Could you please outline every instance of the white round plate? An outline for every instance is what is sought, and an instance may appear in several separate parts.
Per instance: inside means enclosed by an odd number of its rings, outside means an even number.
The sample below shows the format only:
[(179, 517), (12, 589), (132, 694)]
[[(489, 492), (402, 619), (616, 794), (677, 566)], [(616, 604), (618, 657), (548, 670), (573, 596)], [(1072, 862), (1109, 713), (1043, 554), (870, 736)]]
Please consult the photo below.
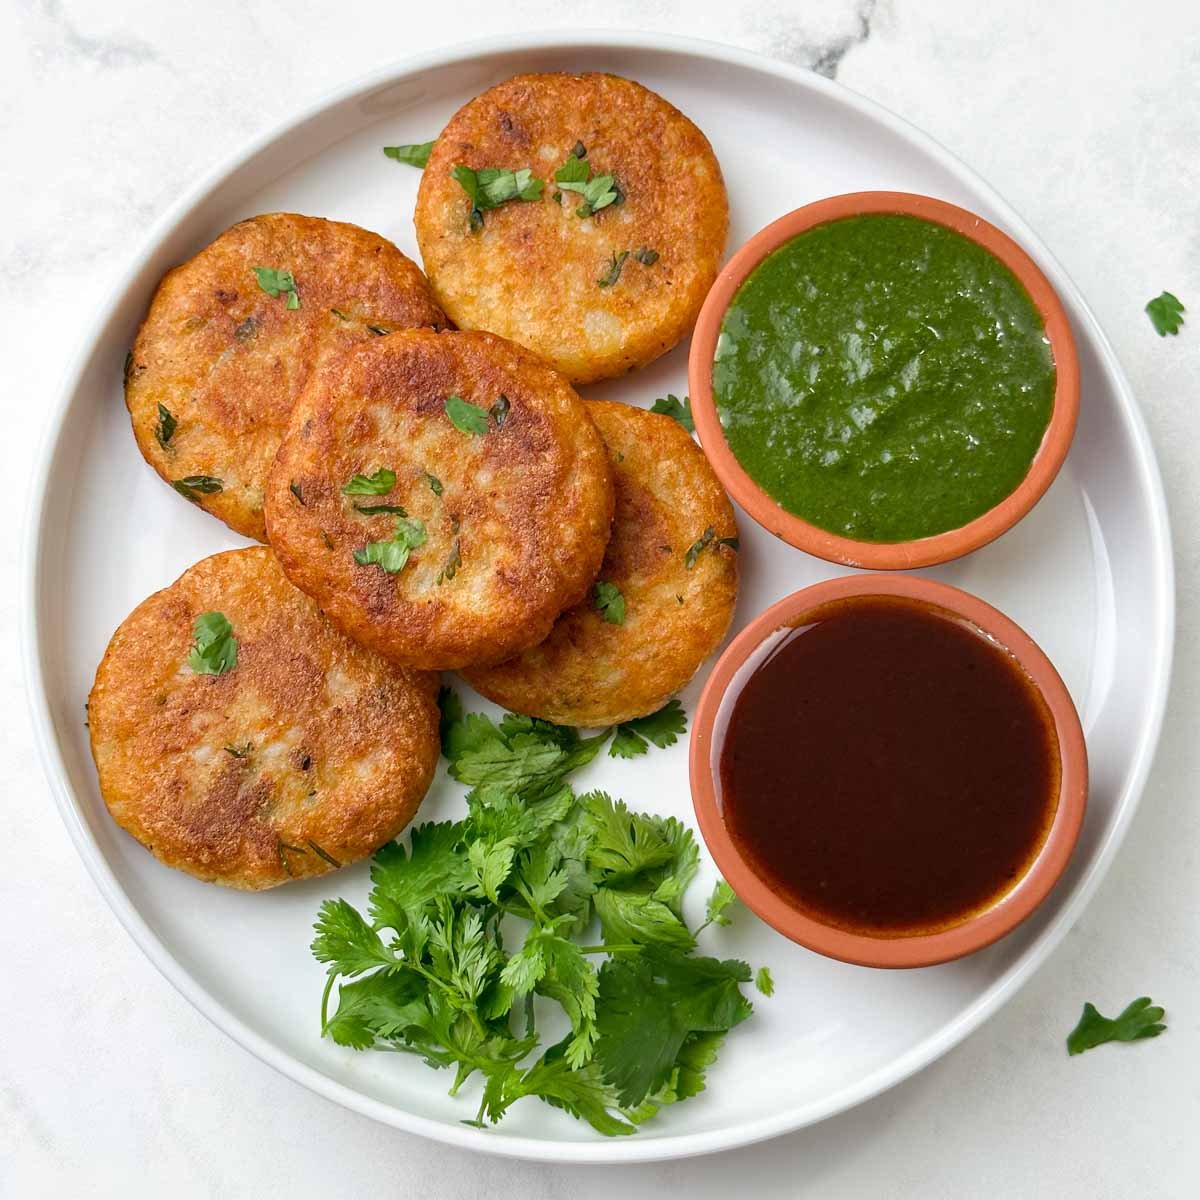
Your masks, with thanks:
[[(691, 1155), (752, 1142), (820, 1120), (874, 1095), (943, 1054), (1011, 997), (1075, 921), (1117, 850), (1135, 807), (1159, 731), (1171, 657), (1173, 586), (1167, 520), (1154, 456), (1126, 381), (1090, 310), (1034, 234), (992, 190), (929, 138), (872, 103), (816, 75), (729, 48), (658, 35), (604, 33), (516, 37), (430, 54), (346, 88), (254, 143), (182, 201), (153, 232), (87, 338), (52, 415), (31, 508), (25, 626), (28, 689), (45, 768), (73, 840), (109, 903), (150, 959), (204, 1014), (259, 1057), (323, 1095), (398, 1128), (491, 1153), (572, 1162), (617, 1162)], [(705, 932), (704, 950), (771, 966), (777, 990), (728, 1040), (705, 1093), (664, 1113), (635, 1136), (610, 1140), (536, 1100), (522, 1101), (499, 1126), (482, 1132), (459, 1123), (476, 1105), (446, 1096), (449, 1078), (406, 1055), (349, 1052), (319, 1038), (318, 1009), (324, 972), (308, 953), (311, 919), (325, 896), (365, 897), (366, 865), (264, 894), (241, 894), (202, 884), (162, 866), (111, 822), (99, 796), (84, 725), (84, 700), (108, 637), (135, 604), (204, 556), (239, 543), (225, 528), (164, 486), (138, 455), (121, 396), (123, 359), (159, 277), (238, 219), (263, 211), (288, 210), (351, 221), (386, 235), (416, 257), (411, 219), (419, 172), (384, 158), (382, 145), (433, 138), (461, 102), (517, 71), (605, 70), (639, 79), (687, 112), (711, 138), (726, 175), (732, 210), (731, 250), (776, 216), (816, 198), (865, 188), (925, 192), (977, 211), (1013, 234), (1039, 262), (1068, 306), (1079, 341), (1083, 402), (1078, 435), (1062, 475), (1034, 511), (998, 543), (930, 574), (979, 594), (1025, 626), (1056, 663), (1079, 706), (1088, 735), (1094, 784), (1082, 838), (1065, 879), (1035, 916), (1004, 941), (959, 963), (916, 971), (873, 971), (829, 961), (789, 943), (743, 911), (732, 928)], [(600, 759), (578, 781), (692, 822), (683, 742), (631, 763)], [(776, 599), (838, 570), (776, 541), (742, 517), (743, 588), (735, 629)], [(686, 345), (643, 372), (586, 393), (645, 405), (666, 392), (685, 393)], [(462, 790), (440, 778), (422, 809), (422, 820), (459, 813)], [(689, 899), (694, 919), (714, 878), (708, 862)], [(682, 697), (691, 712), (699, 680)]]

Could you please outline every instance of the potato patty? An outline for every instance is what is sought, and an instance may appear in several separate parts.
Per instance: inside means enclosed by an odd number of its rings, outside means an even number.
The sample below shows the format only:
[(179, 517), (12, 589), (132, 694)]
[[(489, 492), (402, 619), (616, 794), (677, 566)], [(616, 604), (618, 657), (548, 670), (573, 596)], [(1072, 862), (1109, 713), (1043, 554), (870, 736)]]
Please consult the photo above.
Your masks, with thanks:
[[(245, 536), (264, 541), (263, 494), (268, 473), (291, 410), (311, 371), (329, 354), (392, 329), (419, 326), (443, 327), (446, 321), (418, 267), (386, 239), (350, 224), (277, 212), (242, 221), (162, 279), (126, 364), (125, 394), (139, 448), (152, 467), (183, 494)], [(278, 294), (265, 291), (255, 267), (289, 274), (261, 276)]]
[[(737, 538), (733, 509), (700, 448), (674, 419), (622, 404), (596, 401), (587, 406), (607, 446), (615, 483), (616, 507), (612, 536), (595, 588), (588, 598), (563, 615), (543, 642), (492, 669), (465, 670), (464, 677), (482, 695), (511, 710), (566, 725), (607, 726), (655, 711), (687, 682), (725, 636), (734, 610), (738, 583), (737, 552), (725, 539)], [(621, 613), (605, 583), (620, 592)]]
[[(166, 864), (205, 880), (241, 889), (263, 889), (361, 859), (398, 834), (410, 822), (432, 779), (439, 752), (436, 675), (397, 668), (336, 632), (309, 598), (290, 585), (269, 549), (254, 547), (213, 555), (190, 568), (174, 584), (144, 600), (117, 629), (99, 666), (89, 701), (90, 737), (103, 796), (115, 820)], [(220, 674), (198, 673), (189, 662), (197, 616), (213, 612), (225, 615), (236, 640), (236, 665)]]
[(269, 479), (266, 508), (269, 537), (286, 573), (346, 633), (402, 665), (436, 669), (500, 661), (544, 638), (560, 612), (585, 596), (602, 561), (613, 514), (613, 490), (603, 443), (580, 398), (560, 375), (523, 348), (486, 333), (402, 331), (360, 346), (316, 375), (298, 403)]
[[(708, 140), (693, 123), (664, 99), (635, 82), (611, 75), (555, 73), (518, 76), (489, 89), (458, 111), (437, 139), (421, 180), (414, 222), (423, 261), (440, 304), (461, 328), (490, 330), (536, 351), (577, 384), (610, 378), (647, 364), (677, 344), (690, 331), (719, 266), (728, 229), (728, 204), (721, 172)], [(459, 167), (531, 171), (531, 179), (544, 181), (539, 198), (477, 209), (452, 172)], [(555, 175), (566, 164), (576, 178), (573, 189), (610, 175), (613, 185), (592, 197), (605, 205), (591, 213), (588, 194), (556, 184)], [(492, 201), (507, 190), (502, 179), (492, 184)]]

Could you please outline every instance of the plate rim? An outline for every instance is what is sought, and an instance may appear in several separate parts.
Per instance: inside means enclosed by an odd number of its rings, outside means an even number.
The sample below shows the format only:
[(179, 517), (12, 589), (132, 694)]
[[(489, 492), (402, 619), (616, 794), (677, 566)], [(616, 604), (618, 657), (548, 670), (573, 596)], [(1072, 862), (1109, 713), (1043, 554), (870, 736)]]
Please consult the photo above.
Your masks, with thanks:
[[(465, 1149), (516, 1159), (568, 1163), (634, 1163), (690, 1157), (748, 1145), (803, 1128), (849, 1109), (895, 1086), (957, 1045), (1012, 998), (1055, 949), (1084, 910), (1109, 869), (1137, 809), (1158, 744), (1168, 698), (1174, 643), (1175, 585), (1170, 525), (1160, 470), (1141, 410), (1110, 342), (1087, 301), (1032, 228), (992, 186), (933, 137), (879, 103), (804, 68), (752, 51), (706, 39), (648, 31), (598, 30), (538, 30), (459, 42), (410, 56), (336, 86), (248, 140), (208, 171), (156, 221), (111, 287), (73, 352), (59, 381), (41, 433), (23, 526), (19, 631), (27, 699), (38, 758), (72, 843), (100, 892), (129, 935), (164, 978), (208, 1020), (261, 1061), (327, 1099), (391, 1127)], [(585, 52), (635, 50), (714, 61), (759, 73), (833, 98), (928, 154), (958, 180), (991, 202), (1023, 244), (1034, 249), (1058, 288), (1083, 316), (1103, 369), (1122, 402), (1149, 508), (1159, 599), (1152, 617), (1161, 650), (1153, 663), (1150, 716), (1128, 767), (1128, 782), (1117, 800), (1115, 821), (1068, 901), (1018, 961), (956, 1018), (880, 1069), (818, 1101), (716, 1130), (593, 1141), (501, 1136), (411, 1113), (357, 1091), (293, 1057), (226, 1008), (187, 971), (144, 920), (87, 829), (72, 790), (56, 733), (45, 676), (38, 611), (46, 538), (44, 520), (50, 485), (49, 468), (59, 444), (65, 417), (118, 300), (124, 297), (155, 252), (189, 214), (252, 159), (322, 112), (418, 73), (451, 67), (469, 59), (573, 49)]]

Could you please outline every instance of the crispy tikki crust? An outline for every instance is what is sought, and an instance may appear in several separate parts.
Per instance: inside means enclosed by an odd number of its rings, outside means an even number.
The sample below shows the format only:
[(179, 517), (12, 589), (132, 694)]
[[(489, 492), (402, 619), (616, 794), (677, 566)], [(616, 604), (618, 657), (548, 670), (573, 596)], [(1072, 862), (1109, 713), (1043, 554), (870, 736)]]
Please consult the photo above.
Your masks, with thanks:
[[(88, 707), (91, 742), (102, 794), (114, 820), (166, 864), (206, 881), (247, 890), (264, 889), (362, 859), (396, 836), (412, 819), (433, 778), (439, 752), (436, 674), (400, 669), (349, 640), (324, 618), (313, 601), (290, 585), (269, 549), (254, 547), (213, 555), (190, 568), (174, 584), (144, 600), (117, 629), (99, 666)], [(225, 615), (236, 639), (236, 665), (218, 674), (198, 673), (189, 662), (197, 616), (213, 611)]]
[[(312, 596), (335, 624), (350, 636), (403, 665), (435, 669), (499, 662), (543, 639), (561, 612), (584, 597), (597, 574), (609, 536), (613, 509), (612, 483), (604, 445), (582, 402), (564, 378), (522, 347), (486, 333), (411, 330), (366, 342), (320, 372), (298, 402), (269, 480), (266, 511), (270, 541), (291, 581)], [(344, 491), (356, 474), (376, 478), (382, 470), (385, 483), (372, 495)], [(411, 551), (381, 563), (373, 557), (399, 538)]]
[[(260, 215), (238, 223), (184, 264), (171, 270), (160, 283), (126, 364), (125, 396), (138, 446), (149, 464), (179, 491), (242, 535), (264, 541), (263, 495), (266, 479), (293, 405), (311, 372), (330, 354), (397, 328), (445, 326), (446, 320), (419, 268), (388, 240), (353, 225), (287, 213)], [(255, 267), (290, 273), (294, 289), (272, 296), (261, 286)]]
[(587, 406), (605, 441), (614, 477), (616, 506), (612, 537), (597, 582), (617, 587), (625, 610), (620, 624), (605, 618), (617, 615), (595, 591), (560, 618), (545, 641), (496, 667), (464, 671), (466, 680), (485, 697), (516, 712), (574, 726), (605, 726), (654, 712), (684, 685), (724, 638), (733, 614), (738, 588), (737, 550), (728, 543), (737, 533), (732, 507), (699, 446), (674, 419), (619, 403), (595, 401)]
[[(414, 220), (423, 261), (440, 304), (460, 328), (490, 330), (534, 350), (577, 384), (615, 377), (655, 360), (688, 334), (719, 268), (728, 230), (728, 202), (720, 168), (705, 134), (666, 100), (635, 82), (612, 75), (555, 73), (518, 76), (485, 91), (457, 112), (436, 141), (421, 180)], [(472, 201), (452, 172), (459, 167), (528, 170), (545, 184), (537, 200), (512, 200), (474, 214)], [(589, 214), (585, 195), (555, 183), (555, 176), (568, 160), (585, 162), (588, 180), (611, 174), (617, 199)]]

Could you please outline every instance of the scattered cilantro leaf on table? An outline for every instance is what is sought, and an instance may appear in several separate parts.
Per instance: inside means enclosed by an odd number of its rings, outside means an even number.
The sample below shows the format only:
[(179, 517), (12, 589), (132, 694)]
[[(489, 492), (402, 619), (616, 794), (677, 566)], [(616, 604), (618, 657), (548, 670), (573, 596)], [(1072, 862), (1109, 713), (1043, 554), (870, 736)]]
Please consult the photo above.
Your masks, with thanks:
[[(683, 896), (698, 866), (698, 847), (690, 829), (675, 819), (634, 811), (600, 791), (576, 797), (566, 778), (594, 758), (612, 731), (584, 737), (575, 729), (510, 713), (499, 720), (465, 711), (455, 691), (442, 689), (441, 740), (451, 776), (468, 785), (466, 818), (414, 827), (408, 845), (389, 843), (374, 857), (366, 918), (345, 900), (326, 900), (318, 914), (312, 951), (329, 973), (322, 1003), (322, 1030), (338, 1044), (361, 1050), (376, 1047), (417, 1053), (430, 1067), (452, 1069), (451, 1095), (476, 1080), (477, 1108), (468, 1125), (495, 1123), (519, 1100), (533, 1096), (588, 1123), (604, 1136), (627, 1136), (664, 1106), (698, 1094), (727, 1032), (752, 1012), (742, 988), (753, 980), (747, 964), (700, 956), (682, 913)], [(683, 713), (676, 702), (647, 719), (644, 733), (667, 746), (683, 731)], [(539, 1044), (537, 996), (558, 1006), (570, 1031), (548, 1048)], [(709, 903), (710, 922), (729, 907), (720, 886)], [(758, 972), (759, 991), (770, 993), (769, 973)], [(600, 944), (584, 940), (598, 921)]]
[(1183, 314), (1186, 310), (1181, 301), (1173, 294), (1164, 290), (1161, 294), (1147, 303), (1145, 309), (1156, 331), (1160, 336), (1177, 335), (1184, 322)]
[(1104, 1018), (1090, 1002), (1085, 1003), (1080, 1020), (1067, 1039), (1068, 1055), (1076, 1055), (1106, 1043), (1116, 1041), (1129, 1042), (1158, 1036), (1168, 1028), (1162, 1022), (1166, 1012), (1162, 1007), (1153, 1005), (1149, 997), (1141, 997), (1132, 1002), (1115, 1018)]

